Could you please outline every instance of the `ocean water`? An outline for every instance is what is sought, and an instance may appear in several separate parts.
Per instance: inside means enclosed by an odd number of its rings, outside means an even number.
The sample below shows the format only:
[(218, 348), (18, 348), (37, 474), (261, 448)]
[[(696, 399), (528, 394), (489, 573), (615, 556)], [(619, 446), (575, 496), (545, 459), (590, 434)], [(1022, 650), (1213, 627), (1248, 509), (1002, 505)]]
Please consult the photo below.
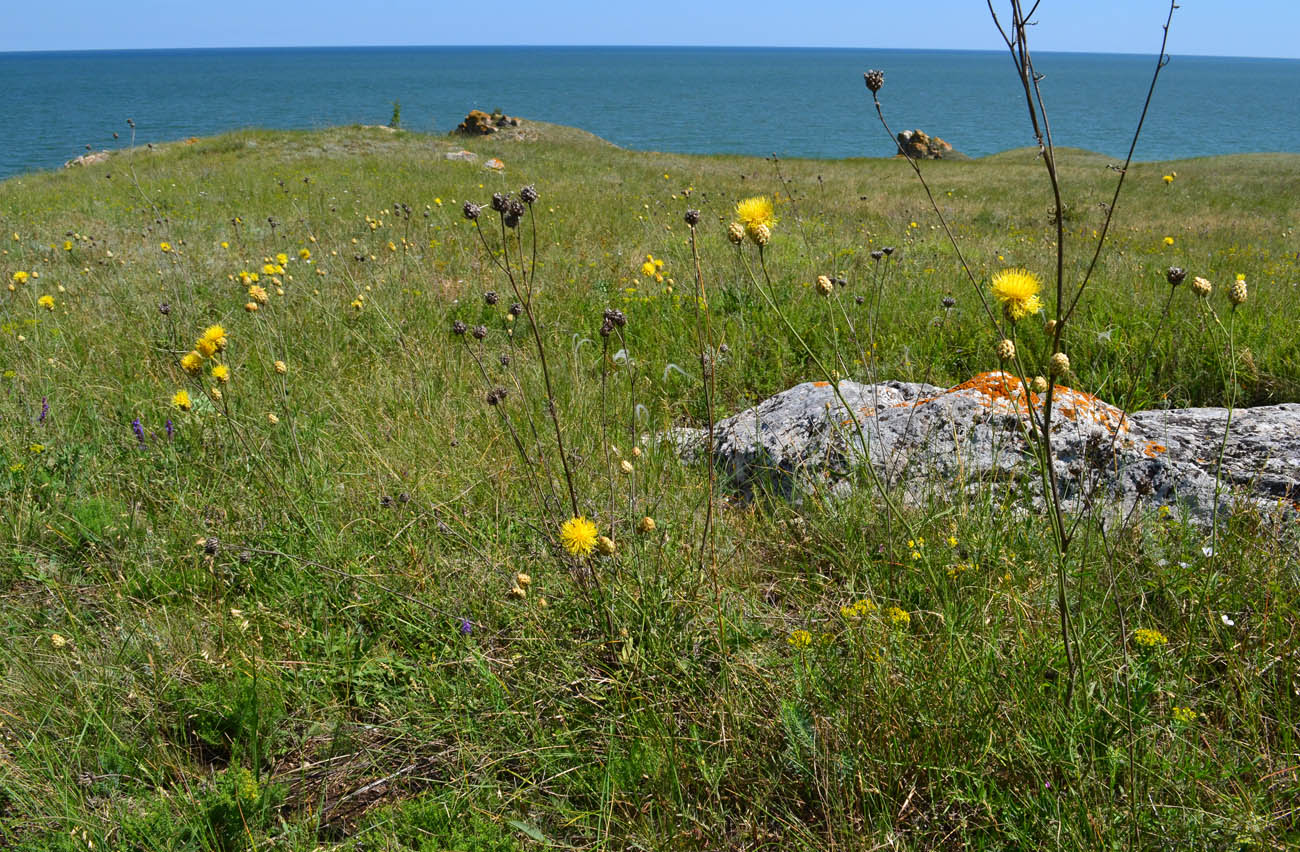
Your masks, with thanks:
[[(398, 99), (405, 129), (446, 133), (473, 107), (577, 126), (625, 147), (650, 150), (827, 158), (893, 155), (893, 142), (876, 120), (861, 74), (870, 67), (886, 71), (881, 98), (893, 131), (918, 128), (942, 137), (966, 155), (980, 156), (1033, 143), (1011, 61), (1003, 52), (763, 48), (431, 47), (427, 48), (312, 48), (0, 53), (0, 100), (7, 120), (0, 124), (0, 177), (55, 167), (87, 150), (124, 146), (130, 137), (126, 119), (135, 120), (137, 143), (165, 141), (247, 127), (312, 128), (355, 123), (386, 124)], [(1146, 161), (1254, 151), (1300, 151), (1300, 60), (1175, 56), (1162, 73), (1135, 158)], [(1088, 148), (1119, 158), (1125, 154), (1155, 65), (1155, 56), (1045, 53), (1036, 57), (1057, 145)]]

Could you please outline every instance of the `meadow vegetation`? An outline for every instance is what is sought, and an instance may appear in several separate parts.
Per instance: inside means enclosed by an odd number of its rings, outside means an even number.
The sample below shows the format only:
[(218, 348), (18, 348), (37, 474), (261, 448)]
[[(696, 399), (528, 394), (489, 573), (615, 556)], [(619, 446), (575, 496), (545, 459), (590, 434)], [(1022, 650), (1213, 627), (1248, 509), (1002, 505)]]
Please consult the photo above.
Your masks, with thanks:
[[(240, 133), (117, 154), (101, 164), (0, 182), (0, 417), (0, 584), (4, 679), (0, 683), (0, 843), (14, 849), (569, 849), (1286, 848), (1300, 842), (1300, 576), (1294, 515), (1238, 511), (1211, 533), (1170, 513), (1139, 514), (1123, 527), (1084, 526), (1066, 573), (1080, 674), (1069, 697), (1057, 608), (1056, 558), (1046, 522), (1009, 504), (998, 481), (918, 507), (864, 484), (842, 499), (738, 499), (703, 461), (685, 465), (655, 434), (729, 415), (803, 380), (959, 382), (999, 366), (996, 335), (904, 160), (789, 161), (624, 151), (577, 130), (527, 122), (525, 135), (464, 141), (375, 128)], [(1300, 402), (1296, 228), (1300, 223), (1300, 155), (1259, 154), (1133, 165), (1089, 294), (1065, 332), (1069, 385), (1130, 408)], [(1055, 263), (1055, 219), (1036, 149), (972, 160), (921, 166), (981, 288), (1008, 268), (1048, 275)], [(1084, 267), (1115, 183), (1114, 159), (1080, 150), (1058, 150), (1070, 269)], [(728, 239), (740, 200), (767, 196), (775, 205), (760, 259), (753, 235)], [(1049, 374), (1049, 339), (1032, 311), (1019, 322), (1017, 345), (1031, 373)], [(1227, 294), (1240, 274), (1250, 298), (1235, 308)], [(1191, 291), (1194, 276), (1215, 285), (1207, 298)], [(477, 161), (445, 159), (463, 144)]]

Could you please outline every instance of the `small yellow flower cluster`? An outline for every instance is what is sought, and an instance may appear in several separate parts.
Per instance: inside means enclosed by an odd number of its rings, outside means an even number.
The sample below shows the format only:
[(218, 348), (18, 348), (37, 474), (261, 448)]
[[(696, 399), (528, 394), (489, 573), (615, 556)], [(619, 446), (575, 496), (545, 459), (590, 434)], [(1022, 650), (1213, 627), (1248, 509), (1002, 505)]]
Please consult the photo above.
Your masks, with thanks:
[(1186, 706), (1174, 706), (1172, 709), (1172, 715), (1175, 721), (1184, 725), (1190, 725), (1197, 721), (1199, 714), (1191, 708)]
[(1168, 639), (1164, 634), (1157, 630), (1148, 628), (1140, 628), (1134, 632), (1133, 639), (1139, 647), (1150, 649), (1168, 644)]
[(644, 261), (641, 266), (642, 274), (647, 277), (652, 278), (658, 283), (663, 283), (664, 279), (663, 271), (664, 263), (661, 259), (654, 258), (651, 254), (647, 254)]
[(803, 629), (799, 629), (792, 632), (787, 639), (788, 643), (795, 648), (801, 650), (809, 648), (812, 643), (812, 634), (808, 631)]
[(910, 625), (910, 613), (896, 606), (891, 606), (886, 610), (885, 615), (893, 626), (904, 628)]
[(841, 616), (847, 619), (860, 619), (876, 611), (878, 606), (869, 599), (862, 599), (852, 604), (841, 606), (840, 610)]

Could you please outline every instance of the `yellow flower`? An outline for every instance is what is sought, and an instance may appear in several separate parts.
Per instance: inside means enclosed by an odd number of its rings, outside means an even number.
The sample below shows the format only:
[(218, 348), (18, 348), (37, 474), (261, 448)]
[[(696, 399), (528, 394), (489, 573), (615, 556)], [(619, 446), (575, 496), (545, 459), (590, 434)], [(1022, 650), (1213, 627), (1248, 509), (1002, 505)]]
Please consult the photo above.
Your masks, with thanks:
[(1134, 640), (1139, 646), (1149, 649), (1168, 644), (1168, 639), (1164, 634), (1157, 630), (1148, 628), (1140, 628), (1134, 632)]
[(53, 311), (55, 306), (54, 298), (50, 295), (46, 294), (38, 298), (38, 304), (48, 310)]
[(29, 279), (29, 273), (25, 271), (20, 270), (13, 273), (12, 280), (18, 284), (25, 284)]
[(1162, 180), (1163, 180), (1165, 184), (1171, 184), (1174, 180), (1174, 174), (1167, 174), (1162, 176)]
[(299, 250), (298, 255), (300, 259), (305, 260), (310, 259), (311, 255), (310, 250), (304, 247)]
[(223, 249), (228, 249), (229, 245), (228, 241), (222, 241), (219, 246)]
[(164, 241), (160, 243), (160, 249), (163, 253), (167, 253), (171, 251), (173, 246), (168, 242)]
[(195, 344), (195, 350), (203, 357), (211, 357), (216, 353), (217, 349), (216, 343), (204, 337), (200, 337)]
[(281, 360), (274, 361), (274, 369), (277, 374), (283, 374), (287, 373), (287, 366), (285, 362)]
[(172, 398), (172, 403), (178, 408), (183, 411), (189, 411), (192, 407), (192, 401), (187, 391), (183, 389), (176, 391)]
[(192, 351), (181, 358), (180, 365), (187, 373), (196, 374), (200, 371), (202, 362), (202, 357), (198, 351)]
[(221, 325), (213, 325), (205, 329), (201, 339), (209, 342), (214, 346), (216, 351), (224, 349), (227, 342), (226, 332)]
[(1175, 721), (1185, 725), (1194, 723), (1197, 719), (1199, 714), (1191, 708), (1186, 706), (1176, 706), (1172, 708), (1172, 715)]
[(910, 615), (907, 611), (895, 606), (891, 606), (886, 612), (886, 616), (893, 625), (900, 627), (907, 627), (910, 623)]
[(597, 530), (595, 524), (583, 516), (577, 516), (565, 521), (561, 528), (560, 535), (561, 544), (567, 552), (574, 556), (587, 556), (591, 554), (597, 544)]
[(230, 378), (230, 370), (228, 366), (223, 364), (216, 364), (211, 370), (211, 377), (222, 384), (228, 383)]
[(261, 270), (262, 274), (269, 275), (276, 275), (276, 266), (270, 262), (264, 264)]
[(868, 599), (862, 599), (852, 604), (843, 606), (840, 610), (842, 616), (848, 619), (861, 618), (875, 611), (877, 607), (875, 603)]
[(1165, 246), (1173, 246), (1175, 242), (1174, 238), (1171, 236), (1167, 236), (1162, 239)]
[(992, 288), (994, 296), (1002, 305), (1007, 316), (1014, 322), (1043, 309), (1038, 294), (1042, 286), (1040, 279), (1035, 275), (1022, 268), (1013, 268), (1004, 270), (994, 275), (992, 281)]
[(756, 233), (756, 229), (761, 225), (770, 229), (777, 221), (774, 215), (774, 208), (772, 200), (766, 196), (756, 196), (741, 200), (736, 206), (736, 217), (751, 237)]
[(652, 257), (647, 254), (647, 260), (642, 264), (641, 269), (644, 276), (651, 277), (656, 274), (656, 266)]
[(811, 646), (812, 642), (812, 636), (810, 632), (806, 630), (800, 629), (792, 632), (789, 636), (787, 640), (789, 644), (798, 649), (805, 649)]
[(45, 445), (38, 443), (34, 443), (29, 446), (29, 451), (34, 454), (39, 454), (45, 451)]
[(254, 284), (249, 286), (248, 291), (248, 295), (252, 301), (262, 304), (267, 304), (269, 297), (266, 289), (258, 285)]
[(287, 263), (289, 259), (287, 253), (278, 253), (276, 256), (277, 265), (282, 266)]
[(65, 251), (71, 251), (73, 247), (73, 244), (71, 240), (65, 240), (63, 247)]

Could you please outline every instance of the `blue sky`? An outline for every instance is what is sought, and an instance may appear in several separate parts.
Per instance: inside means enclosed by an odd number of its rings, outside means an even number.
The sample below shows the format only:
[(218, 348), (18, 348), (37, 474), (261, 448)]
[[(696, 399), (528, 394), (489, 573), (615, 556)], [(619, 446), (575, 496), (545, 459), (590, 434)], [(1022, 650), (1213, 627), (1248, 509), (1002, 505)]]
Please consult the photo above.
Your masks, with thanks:
[[(224, 0), (220, 2), (141, 0), (108, 4), (100, 0), (65, 0), (30, 4), (15, 2), (0, 19), (0, 51), (30, 50), (329, 45), (502, 45), (535, 44), (804, 46), (890, 48), (1000, 49), (984, 0), (835, 0), (831, 2), (670, 0), (635, 2), (571, 0), (500, 0), (494, 3), (399, 0), (292, 0)], [(1295, 0), (1180, 0), (1171, 34), (1170, 53), (1300, 58), (1300, 3)], [(1039, 50), (1152, 53), (1157, 49), (1167, 0), (1042, 0), (1032, 46)], [(999, 12), (1010, 6), (1005, 0), (994, 0)]]

